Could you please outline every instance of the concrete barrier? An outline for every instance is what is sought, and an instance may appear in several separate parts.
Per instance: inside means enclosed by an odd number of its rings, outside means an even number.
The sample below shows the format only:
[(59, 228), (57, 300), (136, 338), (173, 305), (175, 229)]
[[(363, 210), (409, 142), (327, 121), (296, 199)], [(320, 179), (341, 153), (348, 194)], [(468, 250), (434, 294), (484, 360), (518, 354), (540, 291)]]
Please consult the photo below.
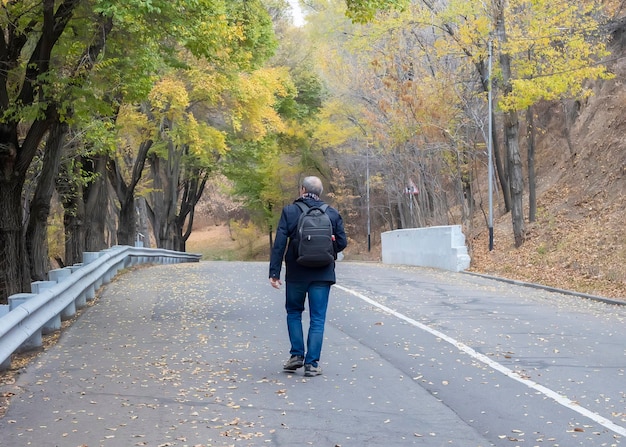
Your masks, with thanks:
[(387, 264), (397, 264), (439, 268), (446, 270), (458, 272), (470, 267), (470, 259), (465, 242), (465, 237), (462, 232), (460, 224), (450, 226), (440, 226), (397, 230), (386, 232), (381, 234), (382, 248), (382, 263)]

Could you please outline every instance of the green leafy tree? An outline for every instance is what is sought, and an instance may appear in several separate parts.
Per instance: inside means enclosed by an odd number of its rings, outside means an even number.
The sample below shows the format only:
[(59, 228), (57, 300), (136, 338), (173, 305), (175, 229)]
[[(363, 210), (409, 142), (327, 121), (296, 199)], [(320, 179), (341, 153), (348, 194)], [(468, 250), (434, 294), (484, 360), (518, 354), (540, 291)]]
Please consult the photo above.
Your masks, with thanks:
[(126, 105), (122, 107), (117, 117), (118, 144), (115, 153), (110, 155), (108, 159), (107, 172), (109, 181), (114, 189), (119, 205), (119, 219), (117, 231), (117, 243), (121, 245), (133, 245), (138, 233), (136, 214), (137, 205), (136, 198), (137, 189), (142, 178), (145, 164), (150, 150), (154, 142), (155, 135), (146, 114), (150, 113), (146, 110), (147, 104), (137, 108)]
[[(79, 0), (56, 2), (52, 0), (34, 1), (27, 0), (4, 2), (1, 6), (0, 25), (3, 31), (0, 41), (0, 63), (3, 68), (0, 72), (0, 196), (4, 198), (0, 203), (0, 300), (5, 301), (10, 294), (29, 289), (30, 271), (23, 232), (22, 193), (28, 171), (41, 142), (52, 124), (60, 121), (63, 115), (62, 98), (57, 94), (65, 90), (54, 53), (77, 9), (80, 4)], [(56, 136), (47, 140), (51, 144), (60, 139)], [(73, 67), (80, 67), (80, 61), (75, 59)], [(36, 217), (44, 213), (34, 212)]]
[(228, 114), (231, 118), (227, 126), (228, 139), (231, 150), (224, 161), (223, 172), (234, 184), (234, 194), (241, 199), (257, 225), (262, 226), (270, 225), (274, 210), (282, 201), (284, 196), (283, 187), (285, 180), (283, 176), (288, 170), (284, 157), (286, 150), (282, 147), (287, 135), (291, 134), (292, 124), (284, 114), (285, 110), (294, 111), (297, 107), (295, 103), (296, 90), (288, 71), (283, 67), (271, 68), (264, 68), (245, 76), (225, 93), (225, 104), (228, 104)]
[[(196, 0), (192, 1), (148, 0), (127, 1), (117, 0), (25, 0), (1, 2), (0, 18), (3, 34), (0, 40), (0, 120), (0, 194), (4, 198), (0, 207), (0, 301), (16, 292), (29, 290), (30, 271), (27, 252), (38, 258), (44, 257), (39, 249), (26, 250), (23, 228), (22, 197), (29, 168), (39, 149), (47, 151), (56, 145), (72, 149), (61, 135), (67, 131), (82, 135), (81, 120), (92, 117), (113, 123), (120, 104), (128, 94), (132, 97), (135, 78), (150, 86), (158, 73), (153, 67), (185, 64), (178, 56), (181, 48), (208, 60), (224, 72), (255, 68), (273, 52), (273, 31), (267, 13), (259, 0)], [(40, 221), (32, 233), (40, 235), (46, 212), (46, 197), (50, 188), (46, 187), (37, 193), (31, 214)], [(106, 92), (94, 72), (116, 66), (119, 82)], [(98, 166), (94, 181), (104, 181), (105, 154), (94, 156), (103, 160), (104, 164), (85, 160), (84, 166)], [(75, 201), (66, 201), (66, 216), (80, 215), (80, 208)], [(46, 169), (54, 170), (59, 156), (44, 157)], [(121, 65), (133, 59), (137, 62), (134, 78), (131, 69), (121, 69)], [(66, 172), (74, 172), (73, 179), (85, 170), (76, 164)], [(147, 53), (153, 57), (152, 64), (144, 65)], [(79, 146), (93, 148), (93, 142), (86, 141)], [(110, 52), (102, 53), (105, 43), (110, 43)], [(47, 145), (40, 145), (48, 132)], [(94, 230), (87, 228), (84, 237)], [(47, 183), (53, 176), (45, 175)], [(67, 157), (75, 161), (78, 157)]]
[[(159, 134), (149, 154), (149, 160), (152, 186), (149, 196), (149, 215), (158, 247), (184, 251), (185, 241), (191, 231), (194, 208), (202, 193), (208, 176), (215, 167), (217, 160), (226, 150), (225, 137), (222, 132), (197, 120), (191, 111), (190, 100), (186, 85), (173, 73), (172, 77), (162, 79), (154, 88), (149, 96), (153, 123), (159, 125)], [(185, 222), (188, 227), (184, 230)]]

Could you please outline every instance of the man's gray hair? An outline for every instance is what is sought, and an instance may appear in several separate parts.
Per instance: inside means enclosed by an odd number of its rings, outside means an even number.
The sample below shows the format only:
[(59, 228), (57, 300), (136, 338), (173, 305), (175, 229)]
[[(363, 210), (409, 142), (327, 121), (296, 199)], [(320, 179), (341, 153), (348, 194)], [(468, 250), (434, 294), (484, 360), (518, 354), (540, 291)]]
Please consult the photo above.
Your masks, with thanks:
[(314, 194), (320, 197), (323, 191), (323, 186), (322, 182), (318, 177), (314, 176), (308, 176), (303, 179), (302, 184), (303, 189), (304, 188), (305, 192)]

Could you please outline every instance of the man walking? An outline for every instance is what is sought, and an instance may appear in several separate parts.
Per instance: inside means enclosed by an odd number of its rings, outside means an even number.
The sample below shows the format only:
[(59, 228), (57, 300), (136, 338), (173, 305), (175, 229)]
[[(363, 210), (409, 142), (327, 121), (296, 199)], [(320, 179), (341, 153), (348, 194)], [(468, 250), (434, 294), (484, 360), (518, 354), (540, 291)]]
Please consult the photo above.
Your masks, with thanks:
[[(325, 203), (320, 199), (323, 189), (322, 181), (313, 175), (304, 179), (300, 188), (300, 197), (291, 204), (283, 208), (270, 258), (269, 276), (270, 284), (275, 288), (279, 289), (282, 283), (280, 278), (283, 256), (285, 261), (286, 302), (287, 324), (291, 347), (290, 352), (291, 356), (282, 368), (286, 371), (295, 371), (303, 366), (305, 367), (305, 376), (311, 377), (323, 374), (319, 363), (322, 347), (326, 314), (331, 285), (336, 281), (334, 260), (327, 265), (312, 267), (298, 263), (298, 224), (300, 215), (304, 212), (298, 202), (302, 202), (307, 206), (303, 209), (321, 207)], [(348, 245), (342, 219), (338, 211), (328, 206), (325, 211), (332, 224), (332, 228), (335, 254), (341, 251)], [(309, 306), (310, 322), (305, 350), (305, 344), (302, 323), (302, 314), (307, 296)]]

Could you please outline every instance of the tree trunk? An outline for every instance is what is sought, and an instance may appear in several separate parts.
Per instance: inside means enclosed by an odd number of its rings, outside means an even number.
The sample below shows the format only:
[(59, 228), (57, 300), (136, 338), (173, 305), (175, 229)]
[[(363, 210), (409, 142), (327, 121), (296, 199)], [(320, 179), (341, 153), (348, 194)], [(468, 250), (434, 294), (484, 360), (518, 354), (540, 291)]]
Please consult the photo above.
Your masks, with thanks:
[[(75, 10), (81, 4), (80, 0), (67, 0), (56, 6), (54, 0), (47, 0), (41, 3), (41, 18), (28, 26), (32, 31), (31, 35), (10, 32), (5, 38), (4, 47), (1, 58), (4, 69), (0, 77), (0, 111), (4, 114), (16, 105), (26, 109), (36, 103), (47, 105), (44, 118), (38, 118), (27, 127), (28, 119), (21, 121), (21, 117), (13, 117), (16, 121), (4, 123), (0, 137), (0, 195), (2, 202), (0, 213), (10, 213), (0, 216), (0, 245), (1, 249), (0, 300), (17, 291), (30, 291), (28, 258), (32, 257), (35, 262), (33, 266), (33, 276), (39, 279), (47, 267), (43, 265), (47, 260), (46, 232), (49, 201), (44, 197), (51, 194), (49, 171), (41, 172), (46, 185), (36, 186), (37, 191), (31, 204), (30, 227), (22, 234), (22, 208), (19, 204), (27, 171), (56, 111), (54, 100), (46, 95), (45, 85), (49, 80), (52, 52)], [(19, 64), (25, 64), (25, 72), (22, 77), (22, 85), (14, 85), (15, 79), (9, 70)], [(16, 97), (9, 97), (7, 85), (10, 81), (10, 91), (18, 92)], [(17, 141), (18, 125), (21, 129), (22, 147)], [(84, 57), (78, 63), (84, 73)], [(24, 241), (28, 232), (28, 249)], [(16, 222), (20, 227), (19, 232), (15, 227)]]
[[(494, 125), (491, 132), (492, 146), (497, 176), (499, 180), (502, 192), (506, 212), (510, 211), (511, 206), (510, 205), (511, 201), (508, 182), (508, 175), (503, 163), (502, 152), (499, 142), (496, 125)], [(484, 92), (487, 93), (490, 88), (490, 82), (488, 68), (486, 64), (486, 60), (482, 59), (475, 64), (475, 66), (480, 77), (482, 87)], [(492, 123), (496, 124), (496, 116), (495, 111), (492, 107), (491, 114)], [(446, 28), (451, 35), (454, 35), (454, 30), (451, 28)], [(471, 52), (467, 49), (466, 54), (471, 57)]]
[(402, 216), (399, 203), (398, 201), (391, 201), (390, 204), (392, 223), (392, 230), (403, 229), (402, 222)]
[(25, 241), (30, 267), (30, 281), (38, 281), (45, 280), (50, 266), (49, 259), (47, 230), (48, 226), (48, 218), (50, 214), (50, 203), (55, 187), (55, 180), (58, 174), (64, 140), (69, 128), (66, 123), (56, 122), (51, 126), (46, 145), (42, 168), (30, 206), (30, 211)]
[[(80, 175), (80, 163), (68, 165), (62, 165), (59, 176), (57, 180), (57, 191), (61, 200), (64, 210), (65, 250), (65, 265), (71, 265), (82, 262), (82, 258), (85, 247), (84, 227), (85, 209), (83, 199), (83, 188), (82, 183), (73, 181), (74, 176)], [(70, 172), (69, 169), (74, 169), (75, 172)]]
[(532, 107), (527, 108), (526, 118), (528, 139), (527, 163), (528, 167), (529, 206), (529, 222), (535, 222), (537, 209), (536, 192), (535, 152), (536, 146), (534, 119)]
[(85, 247), (87, 251), (97, 252), (106, 248), (105, 233), (108, 206), (108, 197), (106, 167), (106, 157), (103, 155), (97, 155), (87, 161), (84, 167), (96, 174), (94, 180), (85, 190)]
[(119, 222), (117, 232), (118, 243), (122, 245), (134, 245), (134, 241), (137, 235), (137, 216), (135, 204), (135, 189), (142, 176), (142, 174), (148, 152), (153, 143), (151, 139), (140, 144), (139, 150), (135, 158), (130, 181), (126, 184), (116, 160), (109, 159), (107, 169), (109, 180), (115, 192), (120, 203)]
[(166, 161), (156, 155), (152, 155), (150, 162), (151, 175), (153, 180), (153, 188), (149, 195), (150, 200), (147, 204), (148, 210), (148, 215), (153, 231), (156, 243), (158, 248), (167, 248), (167, 243), (169, 203), (166, 199), (169, 195), (167, 192), (169, 189), (168, 182), (161, 166)]
[(461, 204), (462, 214), (462, 223), (464, 227), (471, 230), (472, 226), (472, 218), (474, 214), (474, 202), (472, 186), (473, 178), (469, 157), (467, 152), (462, 150), (461, 151), (457, 150), (457, 158), (458, 162), (457, 171), (457, 177), (460, 183), (459, 194), (460, 192), (459, 203)]
[(17, 293), (30, 291), (30, 284), (27, 265), (28, 265), (24, 240), (22, 233), (22, 221), (21, 182), (9, 182), (3, 177), (0, 181), (0, 226), (0, 304), (7, 304), (9, 296)]
[[(182, 234), (176, 231), (173, 231), (172, 238), (172, 250), (177, 251), (185, 252), (185, 248), (186, 244), (184, 239), (183, 238)], [(176, 227), (175, 230), (181, 229), (180, 228), (180, 227)]]
[(520, 247), (524, 241), (524, 226), (523, 203), (523, 181), (522, 166), (519, 145), (519, 122), (516, 110), (505, 113), (505, 134), (509, 167), (509, 180), (511, 196), (511, 213), (513, 228), (515, 246)]
[(143, 247), (151, 247), (151, 241), (149, 229), (148, 214), (146, 202), (145, 198), (142, 197), (135, 200), (135, 205), (138, 212), (138, 220), (137, 227), (139, 239), (143, 241)]
[(561, 104), (563, 109), (564, 119), (564, 134), (567, 143), (569, 154), (572, 160), (576, 154), (576, 149), (575, 144), (572, 140), (571, 135), (573, 128), (579, 113), (581, 105), (580, 100), (564, 100)]
[(271, 253), (272, 248), (274, 244), (273, 235), (273, 228), (271, 224), (270, 223), (268, 231), (269, 245), (269, 250)]
[[(519, 247), (523, 244), (524, 238), (523, 195), (523, 179), (521, 159), (519, 147), (519, 121), (517, 111), (508, 111), (504, 113), (504, 139), (507, 150), (507, 155), (509, 178), (509, 187), (511, 195), (511, 213), (513, 228), (515, 246)], [(500, 50), (499, 59), (502, 73), (503, 91), (505, 96), (511, 92), (512, 88), (511, 81), (512, 77), (511, 66), (511, 58), (509, 54)], [(496, 32), (500, 43), (499, 48), (503, 48), (507, 42), (507, 38), (504, 17), (504, 7), (503, 0), (498, 0), (496, 3)]]
[[(503, 196), (505, 207), (505, 212), (509, 212), (511, 209), (511, 201), (509, 185), (507, 171), (504, 167), (502, 152), (497, 135), (496, 125), (494, 125), (492, 129), (492, 146), (496, 170), (497, 176), (499, 180)], [(492, 112), (492, 119), (495, 124), (495, 112)]]
[[(153, 181), (153, 188), (150, 194), (149, 214), (158, 248), (174, 249), (181, 244), (176, 240), (182, 237), (182, 224), (177, 224), (177, 209), (179, 198), (179, 193), (182, 159), (184, 150), (178, 147), (170, 139), (167, 143), (168, 151), (167, 159), (154, 155), (151, 159), (150, 167)], [(169, 122), (164, 124), (169, 127)]]
[(192, 232), (195, 214), (195, 208), (202, 195), (209, 177), (209, 171), (199, 168), (186, 170), (186, 178), (183, 182), (183, 194), (177, 218), (177, 223), (180, 227), (180, 232), (182, 240), (182, 249), (179, 251), (185, 251), (186, 243)]
[(0, 302), (6, 303), (10, 295), (17, 293), (30, 291), (30, 272), (24, 237), (22, 195), (27, 170), (48, 127), (48, 120), (43, 121), (36, 121), (31, 125), (21, 147), (18, 141), (18, 123), (0, 124)]
[(117, 232), (117, 244), (133, 246), (137, 235), (137, 224), (134, 194), (130, 193), (126, 197), (124, 201), (120, 203), (119, 218)]
[(66, 265), (71, 265), (83, 262), (83, 254), (86, 250), (85, 248), (84, 205), (82, 201), (76, 198), (71, 206), (65, 209), (64, 216), (65, 238), (65, 251)]

